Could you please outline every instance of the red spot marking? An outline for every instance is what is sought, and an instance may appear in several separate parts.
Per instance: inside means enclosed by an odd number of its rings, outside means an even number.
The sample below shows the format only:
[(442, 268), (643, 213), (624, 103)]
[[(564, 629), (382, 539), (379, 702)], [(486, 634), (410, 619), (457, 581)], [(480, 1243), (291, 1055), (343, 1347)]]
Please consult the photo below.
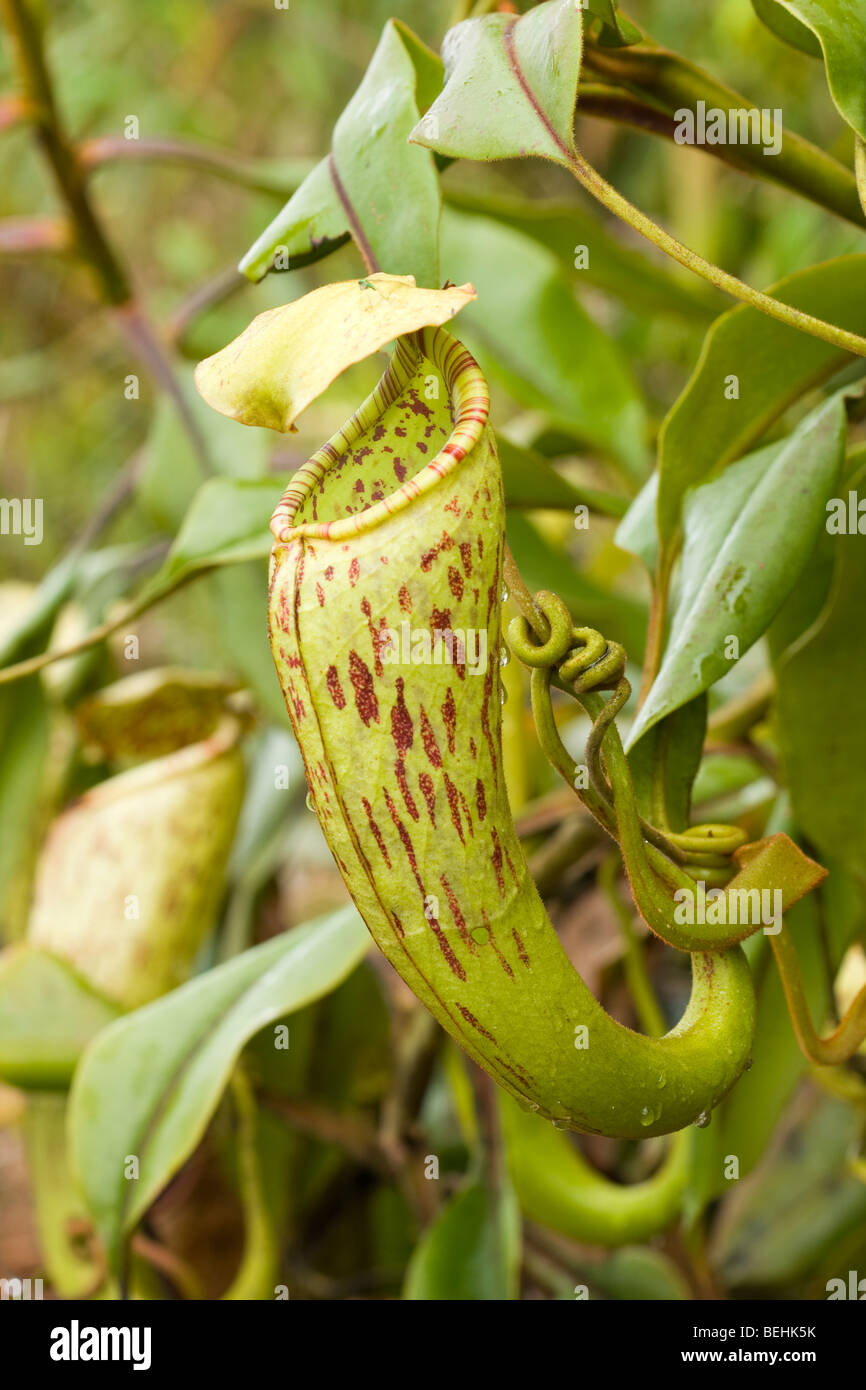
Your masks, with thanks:
[(449, 585), (451, 592), (455, 599), (460, 600), (463, 598), (464, 590), (464, 580), (459, 570), (454, 566), (450, 566), (448, 571)]
[(459, 792), (461, 806), (470, 836), (474, 838), (474, 830), (472, 826), (470, 813), (468, 804), (462, 791)]
[(436, 828), (435, 811), (435, 792), (432, 779), (426, 772), (419, 773), (419, 785), (426, 802), (429, 815), (434, 828)]
[(325, 596), (324, 591), (320, 583), (317, 582), (315, 588), (317, 598), (320, 607), (323, 607), (325, 602)]
[(519, 957), (526, 968), (530, 968), (530, 960), (524, 942), (515, 928), (512, 928), (512, 935), (516, 945)]
[(470, 737), (470, 751), (473, 758), (477, 758), (477, 746), (475, 742), (474, 738)]
[(405, 804), (410, 815), (415, 820), (419, 820), (419, 813), (408, 786), (406, 775), (405, 763), (402, 758), (398, 758), (395, 764), (395, 777)]
[(386, 432), (386, 427), (381, 422), (375, 426), (371, 436), (373, 441), (377, 442), (382, 439)]
[(390, 870), (392, 866), (383, 835), (373, 815), (371, 805), (367, 798), (362, 798), (362, 803), (372, 832), (385, 862), (387, 868)]
[(452, 823), (457, 832), (462, 844), (465, 843), (461, 821), (458, 800), (458, 794), (457, 789), (446, 773), (444, 775), (445, 786), (449, 804)]
[(459, 545), (461, 560), (464, 572), (467, 577), (471, 574), (472, 566), (472, 559), (471, 542), (465, 541)]
[(455, 517), (459, 517), (460, 513), (460, 509), (457, 496), (453, 496), (444, 506), (444, 510), (452, 513)]
[(400, 608), (403, 613), (412, 613), (412, 599), (407, 587), (404, 583), (400, 588), (398, 596)]
[(334, 566), (328, 566), (324, 572), (324, 577), (327, 581), (331, 581), (334, 576)]
[(338, 672), (336, 667), (332, 665), (327, 669), (326, 678), (327, 687), (336, 708), (341, 710), (345, 707), (346, 701), (345, 696), (340, 681)]
[(378, 700), (375, 693), (373, 676), (369, 669), (354, 650), (349, 653), (349, 674), (354, 689), (356, 706), (363, 722), (368, 728), (371, 722), (378, 722), (379, 716)]
[(373, 624), (370, 604), (368, 599), (364, 597), (361, 602), (361, 609), (366, 621), (371, 641), (374, 663), (375, 676), (381, 678), (383, 674), (383, 668), (381, 658), (382, 639), (380, 635), (381, 631), (384, 626), (384, 619), (380, 620), (380, 633), (377, 632)]
[(455, 754), (455, 738), (457, 713), (453, 693), (449, 686), (441, 711), (446, 732), (449, 753)]
[(456, 1006), (466, 1021), (482, 1035), (491, 1042), (496, 1043), (496, 1038), (484, 1027), (480, 1023), (476, 1017), (465, 1007), (457, 1002)]
[(482, 730), (488, 745), (494, 774), (496, 774), (498, 766), (498, 761), (492, 733), (490, 728), (489, 713), (490, 698), (493, 682), (493, 669), (489, 668), (486, 674), (482, 701), (481, 716)]
[(513, 863), (507, 849), (505, 849), (505, 857), (512, 877), (517, 887), (520, 888), (521, 884)]
[(486, 910), (482, 908), (482, 915), (484, 923), (489, 935), (489, 941), (503, 970), (510, 978), (514, 979), (514, 973), (509, 963), (500, 949), (491, 930), (488, 916)]
[(360, 566), (357, 557), (354, 557), (350, 563), (348, 572), (351, 587), (354, 587), (359, 577), (360, 571)]
[(484, 787), (480, 777), (476, 782), (476, 803), (479, 821), (484, 821), (486, 814), (486, 800)]
[(496, 829), (494, 828), (491, 833), (494, 850), (491, 860), (496, 877), (498, 890), (501, 897), (504, 897), (505, 889), (503, 871), (503, 854)]
[(440, 880), (444, 888), (453, 919), (460, 935), (473, 955), (477, 955), (478, 947), (470, 934), (457, 897), (446, 876), (442, 874)]
[(412, 746), (414, 738), (414, 729), (412, 720), (405, 703), (403, 678), (397, 678), (396, 685), (397, 692), (396, 701), (391, 710), (390, 718), (392, 735), (397, 751), (401, 759)]
[(407, 467), (396, 458), (394, 461), (394, 472), (399, 482), (402, 483), (405, 479), (407, 471)]
[(438, 768), (442, 767), (442, 758), (434, 732), (425, 711), (422, 705), (420, 710), (421, 730), (422, 739), (428, 759), (432, 766)]

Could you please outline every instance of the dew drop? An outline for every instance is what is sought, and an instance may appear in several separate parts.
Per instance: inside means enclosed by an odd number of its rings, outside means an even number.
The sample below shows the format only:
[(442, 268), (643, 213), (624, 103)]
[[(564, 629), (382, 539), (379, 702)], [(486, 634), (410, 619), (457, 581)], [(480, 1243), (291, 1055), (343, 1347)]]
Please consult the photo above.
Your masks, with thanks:
[(662, 1090), (665, 1087), (667, 1078), (664, 1073), (660, 1073), (657, 1078), (657, 1087)]
[(500, 650), (499, 657), (499, 665), (504, 668), (508, 665), (511, 659), (511, 654), (507, 647), (503, 646)]
[(647, 1127), (651, 1125), (654, 1121), (655, 1117), (650, 1107), (644, 1106), (641, 1111), (639, 1119), (642, 1126)]
[(500, 703), (503, 707), (507, 701), (508, 695), (506, 688), (500, 682)]
[(315, 806), (312, 794), (312, 792), (308, 790), (305, 800), (305, 803), (308, 810), (315, 813)]
[(707, 1127), (711, 1121), (711, 1112), (707, 1110), (703, 1110), (695, 1120), (694, 1123), (696, 1127), (703, 1128)]
[(746, 1062), (744, 1066), (744, 1071), (748, 1071), (752, 1069), (754, 1062), (753, 1058), (749, 1058)]
[(567, 1128), (567, 1124), (564, 1119), (557, 1117), (552, 1120), (553, 1127), (558, 1130), (564, 1130)]
[(502, 603), (508, 602), (509, 597), (509, 591), (507, 585), (503, 583), (501, 593), (501, 599)]

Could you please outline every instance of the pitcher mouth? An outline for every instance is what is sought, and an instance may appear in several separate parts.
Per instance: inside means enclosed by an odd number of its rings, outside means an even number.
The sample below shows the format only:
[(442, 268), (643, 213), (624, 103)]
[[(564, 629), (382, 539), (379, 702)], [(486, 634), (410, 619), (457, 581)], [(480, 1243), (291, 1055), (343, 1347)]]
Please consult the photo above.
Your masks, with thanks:
[[(442, 328), (425, 328), (397, 340), (395, 354), (377, 386), (348, 422), (295, 473), (271, 517), (270, 529), (277, 543), (286, 543), (302, 536), (341, 541), (368, 531), (401, 511), (452, 472), (480, 440), (489, 416), (489, 389), (479, 366), (469, 351)], [(389, 495), (350, 517), (293, 524), (300, 505), (308, 499), (327, 473), (400, 396), (425, 356), (440, 370), (451, 404), (453, 425), (447, 441), (431, 461)]]

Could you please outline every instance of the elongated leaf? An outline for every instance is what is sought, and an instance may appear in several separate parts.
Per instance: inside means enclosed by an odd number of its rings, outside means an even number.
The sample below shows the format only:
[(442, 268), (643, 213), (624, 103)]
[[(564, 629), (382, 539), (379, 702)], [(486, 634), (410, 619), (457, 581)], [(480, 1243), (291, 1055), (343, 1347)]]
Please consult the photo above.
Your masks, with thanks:
[(296, 417), (334, 381), (343, 370), (371, 355), (393, 339), (425, 326), (442, 325), (476, 296), (471, 284), (440, 291), (416, 287), (413, 277), (376, 274), (363, 279), (335, 283), (321, 287), (295, 301), (257, 316), (242, 334), (221, 351), (199, 363), (194, 376), (199, 393), (213, 409), (244, 424), (264, 426), (283, 432), (292, 431)]
[(443, 266), (450, 279), (469, 279), (479, 295), (461, 316), (461, 337), (487, 367), (502, 379), (519, 402), (541, 410), (585, 442), (615, 457), (635, 477), (643, 479), (645, 471), (644, 443), (646, 424), (642, 402), (628, 367), (616, 346), (581, 307), (554, 256), (531, 238), (488, 219), (447, 212), (443, 220)]
[[(771, 446), (734, 464), (718, 478), (697, 489), (685, 507), (685, 541), (680, 574), (680, 598), (659, 673), (631, 730), (630, 747), (659, 720), (708, 688), (730, 669), (732, 656), (738, 658), (762, 635), (806, 564), (826, 516), (825, 505), (839, 475), (844, 455), (846, 417), (842, 398), (838, 394), (810, 414), (784, 444)], [(732, 637), (739, 644), (734, 652), (725, 648)]]
[(473, 1180), (445, 1206), (417, 1246), (408, 1268), (403, 1296), (407, 1301), (498, 1301), (516, 1299), (520, 1241), (520, 1221), (514, 1194), (507, 1186), (497, 1199), (481, 1181)]
[(180, 580), (198, 571), (267, 557), (272, 543), (269, 524), (276, 496), (289, 480), (289, 475), (272, 474), (266, 479), (248, 482), (225, 479), (212, 479), (203, 484), (193, 500), (164, 564), (149, 585), (149, 590), (157, 594), (176, 585)]
[[(682, 500), (687, 489), (726, 465), (749, 449), (794, 400), (849, 361), (848, 355), (808, 335), (799, 332), (745, 305), (723, 314), (709, 331), (697, 369), (665, 420), (660, 439), (660, 478), (658, 498), (658, 523), (663, 555), (669, 554), (676, 543)], [(787, 277), (769, 290), (778, 299), (859, 333), (866, 331), (866, 255), (841, 257)], [(738, 398), (726, 398), (726, 379), (733, 374), (738, 380)]]
[[(718, 293), (693, 276), (686, 278), (670, 271), (666, 264), (625, 243), (608, 224), (577, 201), (537, 200), (448, 187), (444, 189), (445, 204), (460, 212), (492, 218), (537, 241), (554, 253), (576, 285), (593, 285), (619, 298), (633, 311), (688, 319), (699, 325), (714, 318), (722, 304)], [(586, 256), (577, 268), (578, 251), (585, 246)]]
[[(70, 1143), (74, 1163), (89, 1207), (113, 1262), (117, 1262), (123, 1238), (199, 1142), (243, 1045), (265, 1025), (329, 992), (359, 963), (370, 941), (356, 910), (347, 907), (257, 947), (195, 979), (160, 1000), (118, 1020), (89, 1046), (76, 1074), (71, 1094)], [(138, 1157), (138, 1178), (131, 1182), (124, 1174), (128, 1155)]]
[[(144, 450), (144, 460), (136, 488), (139, 503), (158, 526), (174, 535), (203, 478), (200, 461), (173, 403), (164, 396), (159, 399)], [(252, 479), (266, 473), (268, 456), (275, 442), (272, 435), (261, 428), (240, 432), (226, 419), (207, 407), (195, 390), (191, 370), (183, 377), (181, 385), (188, 410), (204, 443), (214, 472), (229, 477)]]
[(27, 899), (45, 798), (45, 773), (50, 746), (50, 719), (43, 685), (37, 676), (0, 689), (0, 868), (0, 941), (10, 941), (20, 936), (26, 921)]
[(573, 120), (582, 55), (582, 8), (571, 0), (549, 0), (519, 17), (499, 13), (463, 21), (447, 33), (442, 48), (446, 79), (443, 91), (414, 129), (409, 139), (447, 156), (477, 160), (492, 160), (535, 155), (565, 164), (573, 149)]
[[(826, 604), (809, 631), (776, 659), (780, 747), (795, 814), (804, 831), (820, 853), (836, 856), (849, 871), (862, 874), (866, 856), (866, 822), (863, 805), (866, 798), (866, 722), (863, 717), (863, 693), (866, 688), (866, 609), (863, 598), (866, 581), (866, 547), (863, 536), (856, 532), (832, 536), (837, 552), (833, 585)], [(848, 481), (854, 497), (866, 495), (866, 467)]]
[(841, 115), (861, 137), (866, 138), (866, 11), (859, 0), (759, 0), (755, 0), (757, 12), (780, 36), (811, 53), (823, 54), (831, 95)]
[(616, 0), (585, 0), (583, 7), (591, 14), (601, 19), (602, 24), (598, 41), (608, 46), (624, 46), (639, 41), (641, 37), (640, 31), (633, 25), (619, 14)]
[(615, 534), (615, 542), (619, 547), (632, 553), (644, 561), (651, 574), (655, 572), (658, 560), (658, 542), (656, 510), (658, 494), (659, 474), (657, 469), (646, 482), (631, 504)]
[(43, 951), (20, 945), (0, 954), (0, 1079), (10, 1084), (33, 1089), (61, 1089), (68, 1085), (84, 1047), (102, 1029), (118, 1017), (118, 1007), (91, 988), (67, 963)]
[(322, 243), (336, 245), (352, 235), (369, 269), (381, 269), (402, 275), (413, 274), (419, 284), (435, 288), (439, 284), (437, 239), (440, 199), (435, 163), (428, 153), (407, 143), (407, 137), (440, 85), (442, 68), (439, 59), (399, 21), (389, 20), (362, 82), (335, 126), (331, 152), (310, 174), (240, 263), (240, 270), (254, 280), (262, 279), (281, 249), (292, 267), (303, 264), (317, 253)]
[(605, 515), (622, 516), (629, 503), (626, 497), (602, 492), (591, 487), (576, 485), (553, 468), (544, 457), (535, 450), (516, 445), (498, 435), (497, 444), (502, 472), (506, 503), (509, 507), (573, 511), (577, 505), (584, 505)]
[(816, 57), (821, 57), (821, 47), (816, 37), (795, 15), (776, 0), (752, 0), (754, 10), (763, 23), (780, 39), (803, 52)]

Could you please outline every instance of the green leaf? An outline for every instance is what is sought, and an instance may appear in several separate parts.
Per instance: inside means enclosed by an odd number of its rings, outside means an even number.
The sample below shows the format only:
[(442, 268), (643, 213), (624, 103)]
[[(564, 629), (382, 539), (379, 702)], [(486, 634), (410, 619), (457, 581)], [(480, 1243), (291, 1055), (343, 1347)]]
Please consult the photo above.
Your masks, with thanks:
[(450, 157), (478, 160), (494, 160), (535, 155), (566, 164), (573, 150), (573, 120), (582, 56), (582, 8), (571, 0), (549, 0), (519, 17), (499, 13), (466, 20), (449, 30), (442, 45), (446, 81), (442, 92), (411, 133), (410, 140)]
[(584, 505), (605, 515), (617, 517), (624, 515), (629, 500), (623, 496), (603, 492), (590, 487), (574, 484), (549, 464), (545, 457), (533, 449), (518, 446), (499, 434), (497, 444), (507, 505), (515, 508), (560, 510), (572, 512), (577, 505)]
[[(118, 1261), (123, 1238), (200, 1141), (243, 1047), (262, 1027), (328, 993), (354, 969), (369, 947), (369, 936), (355, 909), (350, 905), (254, 948), (121, 1019), (95, 1039), (80, 1062), (71, 1091), (70, 1147), (86, 1200), (114, 1264)], [(133, 1184), (123, 1174), (127, 1154), (139, 1158), (139, 1177)]]
[[(833, 584), (825, 606), (810, 629), (776, 659), (778, 733), (782, 757), (795, 815), (804, 833), (822, 855), (834, 855), (850, 872), (861, 874), (866, 860), (866, 822), (863, 811), (866, 794), (866, 722), (863, 717), (863, 692), (866, 687), (866, 609), (862, 600), (866, 583), (866, 547), (862, 536), (856, 532), (832, 536), (837, 552)], [(848, 489), (856, 495), (866, 493), (866, 466), (848, 480)]]
[(0, 941), (9, 941), (21, 935), (26, 921), (30, 882), (46, 799), (46, 769), (50, 750), (51, 724), (43, 683), (35, 676), (0, 688), (0, 878)]
[(615, 0), (585, 0), (584, 8), (591, 14), (603, 20), (599, 40), (604, 46), (626, 46), (641, 40), (641, 32), (618, 12)]
[(778, 1291), (807, 1275), (837, 1244), (841, 1246), (839, 1274), (847, 1275), (851, 1238), (866, 1219), (866, 1186), (844, 1172), (845, 1159), (855, 1138), (858, 1123), (850, 1106), (818, 1093), (803, 1121), (789, 1132), (747, 1184), (736, 1185), (715, 1228), (711, 1252), (712, 1262), (731, 1289)]
[[(682, 501), (687, 489), (742, 455), (795, 400), (850, 361), (849, 355), (819, 340), (795, 330), (746, 305), (723, 314), (708, 332), (697, 368), (664, 422), (659, 442), (660, 476), (658, 499), (658, 523), (663, 561), (669, 560), (676, 546)], [(866, 332), (866, 255), (850, 255), (808, 268), (777, 283), (769, 292), (786, 303), (860, 333)], [(725, 383), (730, 374), (738, 378), (739, 398), (726, 400)]]
[[(144, 447), (144, 462), (136, 487), (139, 502), (152, 520), (161, 528), (174, 534), (203, 479), (200, 460), (173, 402), (161, 395)], [(236, 478), (258, 478), (266, 472), (268, 457), (275, 441), (264, 429), (241, 430), (206, 406), (194, 388), (191, 369), (182, 379), (181, 386), (189, 413), (202, 440), (215, 473)]]
[(267, 563), (259, 559), (228, 568), (220, 567), (205, 581), (209, 588), (214, 612), (216, 639), (225, 659), (251, 689), (265, 715), (280, 725), (286, 720), (285, 706), (268, 641), (266, 627), (260, 620), (262, 596), (267, 590)]
[[(666, 264), (623, 242), (611, 227), (576, 201), (535, 200), (468, 190), (462, 187), (444, 189), (445, 203), (457, 211), (492, 218), (539, 242), (554, 253), (575, 284), (595, 286), (620, 299), (632, 311), (667, 317), (676, 316), (704, 324), (718, 314), (719, 294), (694, 276), (686, 278), (669, 270)], [(575, 264), (577, 250), (586, 246), (587, 265), (578, 269)]]
[(491, 220), (451, 212), (443, 217), (443, 268), (451, 280), (468, 278), (479, 296), (461, 315), (461, 338), (522, 404), (545, 411), (557, 424), (575, 433), (582, 441), (615, 457), (636, 479), (645, 475), (644, 439), (647, 425), (642, 401), (628, 367), (617, 347), (583, 310), (554, 256), (534, 240)]
[(347, 367), (365, 359), (397, 337), (426, 326), (442, 325), (476, 296), (471, 285), (441, 290), (417, 288), (412, 277), (372, 274), (367, 278), (327, 284), (292, 302), (258, 315), (242, 334), (217, 353), (199, 363), (195, 373), (196, 389), (213, 409), (245, 424), (287, 432), (294, 428), (294, 421)]
[[(855, 132), (866, 139), (866, 12), (859, 0), (762, 0), (755, 6), (761, 18), (783, 38), (808, 52), (823, 54), (831, 96), (840, 113)], [(806, 36), (813, 37), (811, 46), (807, 46)]]
[(0, 957), (0, 1079), (9, 1084), (34, 1089), (60, 1089), (68, 1086), (77, 1063), (87, 1043), (118, 1016), (119, 1008), (94, 990), (63, 961), (44, 951), (21, 946), (6, 950)]
[(726, 643), (736, 637), (738, 659), (764, 632), (788, 593), (792, 590), (815, 545), (825, 517), (825, 504), (838, 478), (844, 456), (846, 413), (840, 393), (809, 414), (787, 440), (748, 456), (693, 493), (686, 505), (684, 519), (685, 540), (680, 572), (680, 599), (672, 624), (661, 667), (631, 730), (628, 746), (633, 746), (650, 727), (719, 680), (732, 666)]
[(292, 476), (275, 474), (259, 481), (249, 482), (213, 478), (201, 486), (194, 499), (162, 567), (150, 582), (147, 591), (157, 594), (176, 586), (182, 580), (202, 570), (265, 557), (269, 554), (273, 539), (269, 530), (269, 521), (282, 489)]
[(292, 268), (318, 256), (320, 243), (337, 246), (351, 234), (369, 270), (381, 269), (402, 275), (414, 275), (419, 285), (438, 287), (438, 228), (440, 197), (435, 164), (430, 155), (406, 140), (441, 81), (441, 62), (402, 23), (389, 19), (363, 80), (334, 128), (331, 152), (311, 173), (242, 260), (239, 269), (255, 281), (271, 270), (277, 252), (282, 251)]
[(507, 1186), (496, 1196), (485, 1183), (476, 1179), (470, 1181), (442, 1210), (421, 1239), (409, 1263), (403, 1295), (407, 1301), (499, 1301), (516, 1299), (520, 1244), (520, 1221), (515, 1197)]
[(643, 560), (651, 575), (655, 573), (658, 559), (657, 506), (659, 474), (657, 469), (646, 482), (632, 502), (616, 532), (614, 539), (616, 545)]
[(779, 38), (793, 47), (812, 56), (820, 57), (822, 52), (820, 44), (812, 31), (797, 18), (793, 10), (789, 10), (775, 0), (752, 0), (753, 7), (760, 20)]

